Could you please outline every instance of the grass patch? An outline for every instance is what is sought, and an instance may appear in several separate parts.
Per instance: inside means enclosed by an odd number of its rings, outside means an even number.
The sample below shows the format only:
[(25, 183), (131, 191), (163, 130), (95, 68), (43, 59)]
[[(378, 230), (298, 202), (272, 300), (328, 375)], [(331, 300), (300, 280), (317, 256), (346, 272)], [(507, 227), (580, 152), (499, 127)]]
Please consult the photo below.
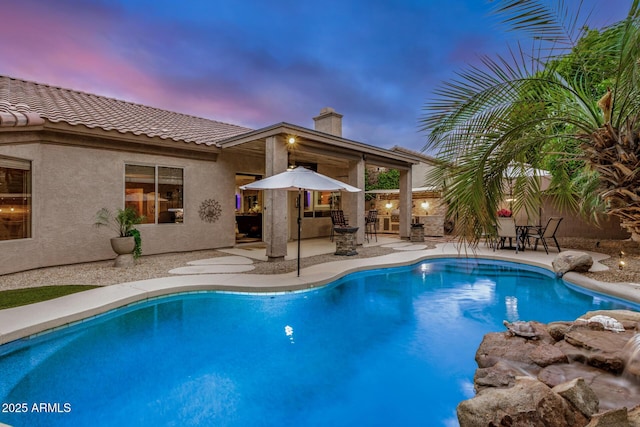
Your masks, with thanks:
[(46, 286), (12, 290), (0, 291), (0, 309), (4, 309), (26, 305), (48, 300), (83, 291), (95, 288), (99, 286), (87, 285), (65, 285), (61, 286)]

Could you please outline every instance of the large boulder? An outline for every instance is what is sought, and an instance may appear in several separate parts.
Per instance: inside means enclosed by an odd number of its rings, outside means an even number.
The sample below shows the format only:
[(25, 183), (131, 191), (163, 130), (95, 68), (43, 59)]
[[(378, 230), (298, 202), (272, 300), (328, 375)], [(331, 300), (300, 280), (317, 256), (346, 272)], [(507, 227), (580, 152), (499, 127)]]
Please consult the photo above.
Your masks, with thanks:
[(599, 400), (594, 392), (585, 382), (583, 378), (577, 378), (568, 382), (556, 386), (551, 390), (558, 394), (568, 401), (586, 417), (589, 418), (598, 412), (599, 406)]
[(549, 344), (543, 343), (536, 348), (531, 352), (529, 356), (532, 361), (539, 366), (544, 367), (554, 364), (563, 363), (568, 363), (568, 359), (566, 355), (557, 347)]
[(628, 420), (630, 427), (640, 427), (640, 406), (637, 406), (632, 409), (628, 411)]
[(537, 376), (539, 380), (550, 387), (554, 387), (577, 378), (583, 378), (585, 383), (593, 390), (599, 401), (599, 411), (608, 410), (623, 407), (636, 407), (640, 401), (640, 388), (637, 383), (629, 379), (615, 375), (581, 363), (565, 364), (551, 365), (542, 369)]
[(627, 331), (620, 333), (614, 333), (604, 330), (594, 330), (588, 327), (576, 327), (565, 334), (565, 342), (574, 347), (577, 351), (581, 351), (584, 358), (584, 362), (590, 365), (614, 373), (621, 374), (625, 366), (625, 362), (622, 351), (627, 343), (635, 334), (631, 331)]
[(594, 415), (591, 420), (587, 425), (587, 427), (629, 427), (630, 425), (628, 420), (627, 409), (625, 408), (617, 408), (619, 409), (614, 409)]
[(523, 375), (522, 374), (522, 369), (506, 361), (498, 361), (495, 365), (485, 368), (478, 368), (475, 373), (474, 378), (474, 387), (477, 393), (478, 392), (485, 388), (490, 387), (505, 388), (514, 386), (516, 377)]
[(571, 407), (569, 403), (559, 395), (555, 393), (547, 386), (534, 378), (528, 377), (517, 377), (513, 387), (508, 389), (498, 388), (486, 388), (473, 398), (462, 402), (457, 406), (457, 414), (460, 427), (514, 426), (575, 427), (585, 426), (589, 421), (581, 412)]
[(501, 360), (507, 360), (521, 364), (529, 364), (533, 363), (529, 355), (530, 350), (537, 345), (538, 341), (530, 340), (520, 337), (514, 337), (506, 333), (487, 333), (484, 337), (476, 353), (475, 359), (479, 368), (487, 368), (492, 366)]
[(587, 253), (575, 251), (563, 251), (558, 254), (552, 262), (552, 265), (554, 270), (558, 276), (563, 276), (567, 271), (586, 272), (589, 270), (593, 264), (593, 258), (589, 255)]
[(549, 334), (553, 337), (555, 341), (560, 341), (564, 339), (564, 335), (570, 328), (574, 324), (571, 322), (563, 322), (557, 321), (559, 322), (552, 322), (547, 325), (547, 330)]
[[(514, 336), (512, 332), (498, 333), (489, 333), (485, 335), (476, 353), (475, 359), (479, 368), (486, 368), (492, 366), (500, 360), (507, 360), (518, 364), (531, 365), (536, 363), (531, 356), (532, 351), (540, 346), (551, 345), (556, 342), (549, 334), (546, 329), (545, 325), (538, 322), (530, 322), (536, 330), (536, 339), (531, 339), (519, 336)], [(538, 353), (536, 357), (541, 358), (545, 357), (542, 353)]]
[(587, 384), (591, 385), (595, 377), (596, 378), (604, 373), (600, 370), (581, 363), (573, 363), (569, 364), (565, 364), (551, 365), (542, 369), (537, 376), (538, 380), (544, 383), (550, 387), (554, 387), (577, 378), (583, 378)]

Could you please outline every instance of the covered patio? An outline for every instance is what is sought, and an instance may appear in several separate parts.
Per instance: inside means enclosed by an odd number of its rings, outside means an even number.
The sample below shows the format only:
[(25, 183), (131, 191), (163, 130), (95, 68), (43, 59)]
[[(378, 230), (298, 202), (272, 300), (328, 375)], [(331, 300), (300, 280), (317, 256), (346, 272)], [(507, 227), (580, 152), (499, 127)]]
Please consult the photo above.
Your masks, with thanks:
[[(280, 173), (293, 166), (303, 166), (363, 190), (365, 186), (365, 165), (398, 169), (400, 173), (400, 184), (398, 210), (399, 214), (398, 222), (400, 238), (409, 239), (410, 232), (412, 200), (411, 199), (412, 166), (420, 161), (415, 156), (384, 149), (348, 139), (342, 138), (342, 116), (330, 108), (325, 108), (315, 119), (315, 130), (283, 122), (221, 141), (222, 155), (232, 157), (236, 173), (259, 178), (264, 178)], [(365, 241), (365, 223), (366, 207), (364, 192), (338, 195), (317, 193), (305, 196), (301, 235), (302, 239), (329, 236), (331, 228), (330, 209), (340, 208), (349, 219), (349, 225), (359, 227), (356, 237), (357, 245)], [(287, 242), (297, 238), (295, 195), (282, 190), (263, 190), (259, 210), (262, 217), (262, 230), (261, 237), (267, 247), (266, 254), (269, 260), (282, 260), (288, 255)]]

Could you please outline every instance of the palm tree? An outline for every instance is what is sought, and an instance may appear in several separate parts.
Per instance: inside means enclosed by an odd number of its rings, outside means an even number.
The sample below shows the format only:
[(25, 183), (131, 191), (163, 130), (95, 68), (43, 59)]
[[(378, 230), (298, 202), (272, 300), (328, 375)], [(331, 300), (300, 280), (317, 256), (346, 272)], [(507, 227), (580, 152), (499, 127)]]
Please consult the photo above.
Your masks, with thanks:
[[(562, 0), (549, 7), (546, 2), (531, 0), (496, 0), (494, 11), (512, 29), (524, 31), (532, 36), (531, 50), (518, 46), (508, 58), (483, 58), (481, 67), (471, 67), (460, 72), (457, 79), (444, 83), (426, 105), (421, 125), (429, 134), (424, 150), (435, 152), (450, 165), (436, 170), (426, 178), (430, 183), (445, 182), (444, 199), (449, 205), (448, 215), (456, 221), (456, 234), (464, 241), (476, 243), (481, 235), (492, 227), (505, 190), (505, 171), (514, 165), (520, 171), (513, 186), (514, 210), (534, 214), (540, 204), (541, 191), (538, 180), (528, 178), (525, 172), (528, 167), (548, 169), (554, 174), (549, 190), (559, 208), (579, 210), (594, 219), (602, 212), (618, 216), (623, 226), (640, 236), (640, 106), (640, 15), (639, 0), (634, 0), (625, 20), (597, 34), (598, 44), (587, 48), (575, 49), (590, 31), (586, 25), (578, 25), (579, 10), (571, 12)], [(611, 86), (605, 93), (593, 94), (604, 81)], [(572, 51), (569, 67), (566, 57)], [(593, 63), (602, 66), (594, 72)]]

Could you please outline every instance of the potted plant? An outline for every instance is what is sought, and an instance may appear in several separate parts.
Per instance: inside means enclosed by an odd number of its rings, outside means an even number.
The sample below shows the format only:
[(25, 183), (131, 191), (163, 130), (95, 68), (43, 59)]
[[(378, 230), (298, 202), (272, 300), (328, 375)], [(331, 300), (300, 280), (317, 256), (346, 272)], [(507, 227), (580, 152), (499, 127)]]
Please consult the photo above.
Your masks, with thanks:
[(134, 260), (141, 256), (141, 241), (140, 232), (134, 227), (144, 221), (144, 216), (139, 215), (135, 209), (131, 207), (123, 209), (118, 209), (115, 214), (106, 208), (100, 209), (96, 214), (96, 219), (94, 225), (97, 227), (108, 227), (117, 232), (118, 236), (111, 239), (111, 245), (113, 250), (118, 254), (115, 265), (118, 266), (127, 262), (120, 256), (132, 255)]

